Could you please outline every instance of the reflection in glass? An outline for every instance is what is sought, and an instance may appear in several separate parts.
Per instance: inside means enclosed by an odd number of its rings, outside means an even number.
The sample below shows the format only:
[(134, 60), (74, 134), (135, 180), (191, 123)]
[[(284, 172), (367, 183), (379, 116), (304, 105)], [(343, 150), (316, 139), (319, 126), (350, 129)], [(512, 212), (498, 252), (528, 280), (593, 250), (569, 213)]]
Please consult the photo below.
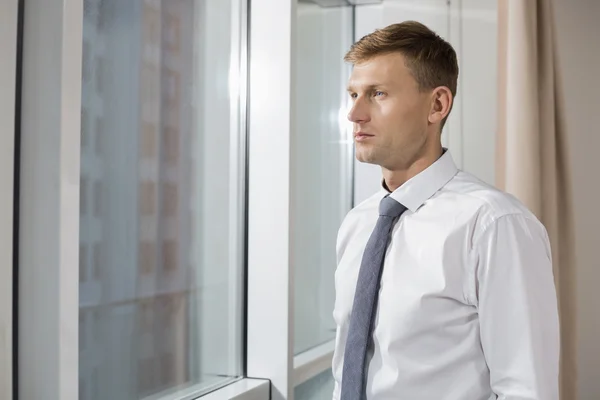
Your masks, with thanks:
[(242, 297), (243, 181), (243, 156), (239, 115), (241, 108), (238, 98), (230, 98), (229, 71), (241, 72), (242, 0), (84, 0), (81, 169), (79, 370), (80, 400), (112, 400), (153, 399), (184, 390), (199, 394), (241, 376)]
[(315, 4), (298, 3), (297, 16), (295, 86), (295, 126), (292, 139), (292, 256), (295, 286), (294, 333), (294, 353), (299, 353), (333, 339), (335, 335), (335, 326), (332, 316), (335, 295), (333, 278), (336, 265), (335, 247), (337, 231), (343, 218), (352, 206), (352, 142), (349, 138), (348, 124), (345, 119), (348, 97), (345, 90), (350, 69), (343, 61), (343, 56), (352, 43), (352, 7), (322, 8)]

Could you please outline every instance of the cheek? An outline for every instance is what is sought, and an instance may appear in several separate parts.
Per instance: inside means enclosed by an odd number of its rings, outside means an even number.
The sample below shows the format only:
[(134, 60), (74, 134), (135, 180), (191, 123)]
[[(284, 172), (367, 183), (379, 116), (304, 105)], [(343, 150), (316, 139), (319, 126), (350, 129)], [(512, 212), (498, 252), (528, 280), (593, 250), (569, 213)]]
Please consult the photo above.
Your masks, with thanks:
[(422, 111), (414, 104), (408, 104), (396, 103), (382, 108), (381, 113), (381, 121), (387, 131), (394, 131), (402, 133), (403, 136), (408, 135), (419, 125), (419, 122), (422, 118)]
[(398, 109), (397, 115), (399, 123), (400, 123), (413, 134), (420, 134), (422, 130), (426, 128), (428, 123), (428, 109), (423, 102), (414, 100), (416, 101), (409, 102)]

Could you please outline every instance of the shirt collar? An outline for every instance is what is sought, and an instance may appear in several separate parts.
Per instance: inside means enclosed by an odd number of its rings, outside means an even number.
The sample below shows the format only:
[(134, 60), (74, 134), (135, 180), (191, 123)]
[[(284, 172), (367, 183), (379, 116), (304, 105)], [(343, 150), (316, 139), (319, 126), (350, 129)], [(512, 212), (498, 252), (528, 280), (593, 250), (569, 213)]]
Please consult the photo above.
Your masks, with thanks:
[[(455, 176), (458, 170), (450, 153), (446, 148), (442, 156), (427, 168), (406, 182), (389, 195), (395, 200), (399, 202), (412, 212), (416, 212), (422, 205)], [(384, 185), (382, 180), (382, 186), (387, 194), (389, 192)]]

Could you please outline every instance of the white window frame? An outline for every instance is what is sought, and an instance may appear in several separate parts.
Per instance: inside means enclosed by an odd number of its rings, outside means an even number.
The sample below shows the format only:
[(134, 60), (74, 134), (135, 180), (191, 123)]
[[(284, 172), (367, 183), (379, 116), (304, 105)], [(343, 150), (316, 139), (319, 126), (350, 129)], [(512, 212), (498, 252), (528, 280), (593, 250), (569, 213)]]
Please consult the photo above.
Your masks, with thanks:
[(251, 7), (250, 40), (250, 60), (249, 163), (248, 300), (247, 375), (270, 379), (272, 386), (271, 399), (293, 399), (295, 387), (331, 368), (334, 345), (334, 340), (294, 356), (293, 350), (294, 340), (293, 333), (294, 313), (293, 294), (294, 286), (293, 269), (290, 263), (290, 220), (291, 192), (290, 172), (291, 138), (295, 130), (294, 115), (295, 108), (293, 90), (295, 79), (296, 14), (297, 0), (252, 0)]
[[(80, 130), (83, 0), (26, 0), (25, 5), (23, 80), (23, 141), (21, 157), (20, 246), (20, 276), (19, 285), (20, 313), (19, 392), (22, 399), (73, 400), (78, 399), (79, 231)], [(248, 219), (246, 378), (206, 395), (201, 399), (293, 399), (294, 387), (330, 368), (333, 351), (333, 341), (297, 356), (293, 355), (293, 273), (290, 263), (290, 140), (294, 128), (294, 111), (293, 96), (296, 10), (297, 0), (252, 0), (250, 13), (248, 135), (249, 145), (247, 197)], [(163, 399), (192, 399), (195, 395), (180, 393)]]
[(0, 93), (0, 239), (0, 398), (7, 399), (11, 398), (13, 394), (13, 215), (15, 140), (16, 128), (15, 124), (17, 77), (17, 44), (18, 16), (19, 0), (0, 0), (0, 53), (2, 57), (0, 64), (0, 85), (3, 89)]
[(19, 391), (20, 399), (76, 400), (78, 396), (78, 264), (80, 148), (81, 63), (83, 4), (81, 0), (26, 0), (25, 5), (23, 55), (21, 162), (20, 173), (19, 268)]
[(289, 265), (290, 219), (290, 138), (292, 126), (292, 102), (291, 89), (293, 81), (292, 66), (295, 1), (286, 0), (253, 0), (251, 5), (250, 42), (250, 61), (249, 148), (248, 223), (247, 363), (246, 368), (247, 375), (269, 379), (272, 385), (271, 398), (275, 400), (287, 399), (293, 397), (293, 385), (290, 380), (293, 369), (293, 320), (293, 272)]

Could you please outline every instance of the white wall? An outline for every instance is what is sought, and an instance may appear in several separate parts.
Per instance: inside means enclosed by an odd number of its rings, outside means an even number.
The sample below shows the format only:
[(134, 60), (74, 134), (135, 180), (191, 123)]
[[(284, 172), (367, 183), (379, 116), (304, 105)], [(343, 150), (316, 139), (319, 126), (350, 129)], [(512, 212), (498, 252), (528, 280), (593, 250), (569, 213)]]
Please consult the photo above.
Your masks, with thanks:
[(497, 0), (455, 0), (451, 2), (450, 42), (457, 50), (460, 69), (457, 100), (458, 106), (452, 113), (450, 124), (450, 147), (462, 169), (475, 175), (492, 185), (495, 183), (495, 147), (497, 96)]
[(600, 146), (600, 138), (597, 115), (600, 102), (598, 95), (600, 91), (600, 45), (598, 41), (600, 37), (600, 2), (593, 0), (554, 0), (554, 9), (559, 69), (563, 83), (566, 130), (570, 156), (573, 188), (573, 203), (575, 214), (576, 294), (578, 364), (578, 400), (600, 400), (600, 292), (597, 287), (600, 280), (600, 265), (598, 250), (600, 242), (598, 231), (600, 224), (600, 191), (598, 175), (600, 168), (600, 160), (598, 153)]
[[(493, 185), (495, 177), (494, 170), (496, 112), (496, 8), (497, 0), (455, 0), (449, 3), (445, 0), (385, 0), (383, 4), (356, 7), (356, 40), (378, 28), (407, 20), (416, 20), (425, 24), (453, 45), (457, 53), (460, 68), (457, 98), (442, 137), (443, 144), (449, 148), (458, 166)], [(381, 177), (380, 168), (356, 162), (355, 202), (359, 203), (378, 189)]]

